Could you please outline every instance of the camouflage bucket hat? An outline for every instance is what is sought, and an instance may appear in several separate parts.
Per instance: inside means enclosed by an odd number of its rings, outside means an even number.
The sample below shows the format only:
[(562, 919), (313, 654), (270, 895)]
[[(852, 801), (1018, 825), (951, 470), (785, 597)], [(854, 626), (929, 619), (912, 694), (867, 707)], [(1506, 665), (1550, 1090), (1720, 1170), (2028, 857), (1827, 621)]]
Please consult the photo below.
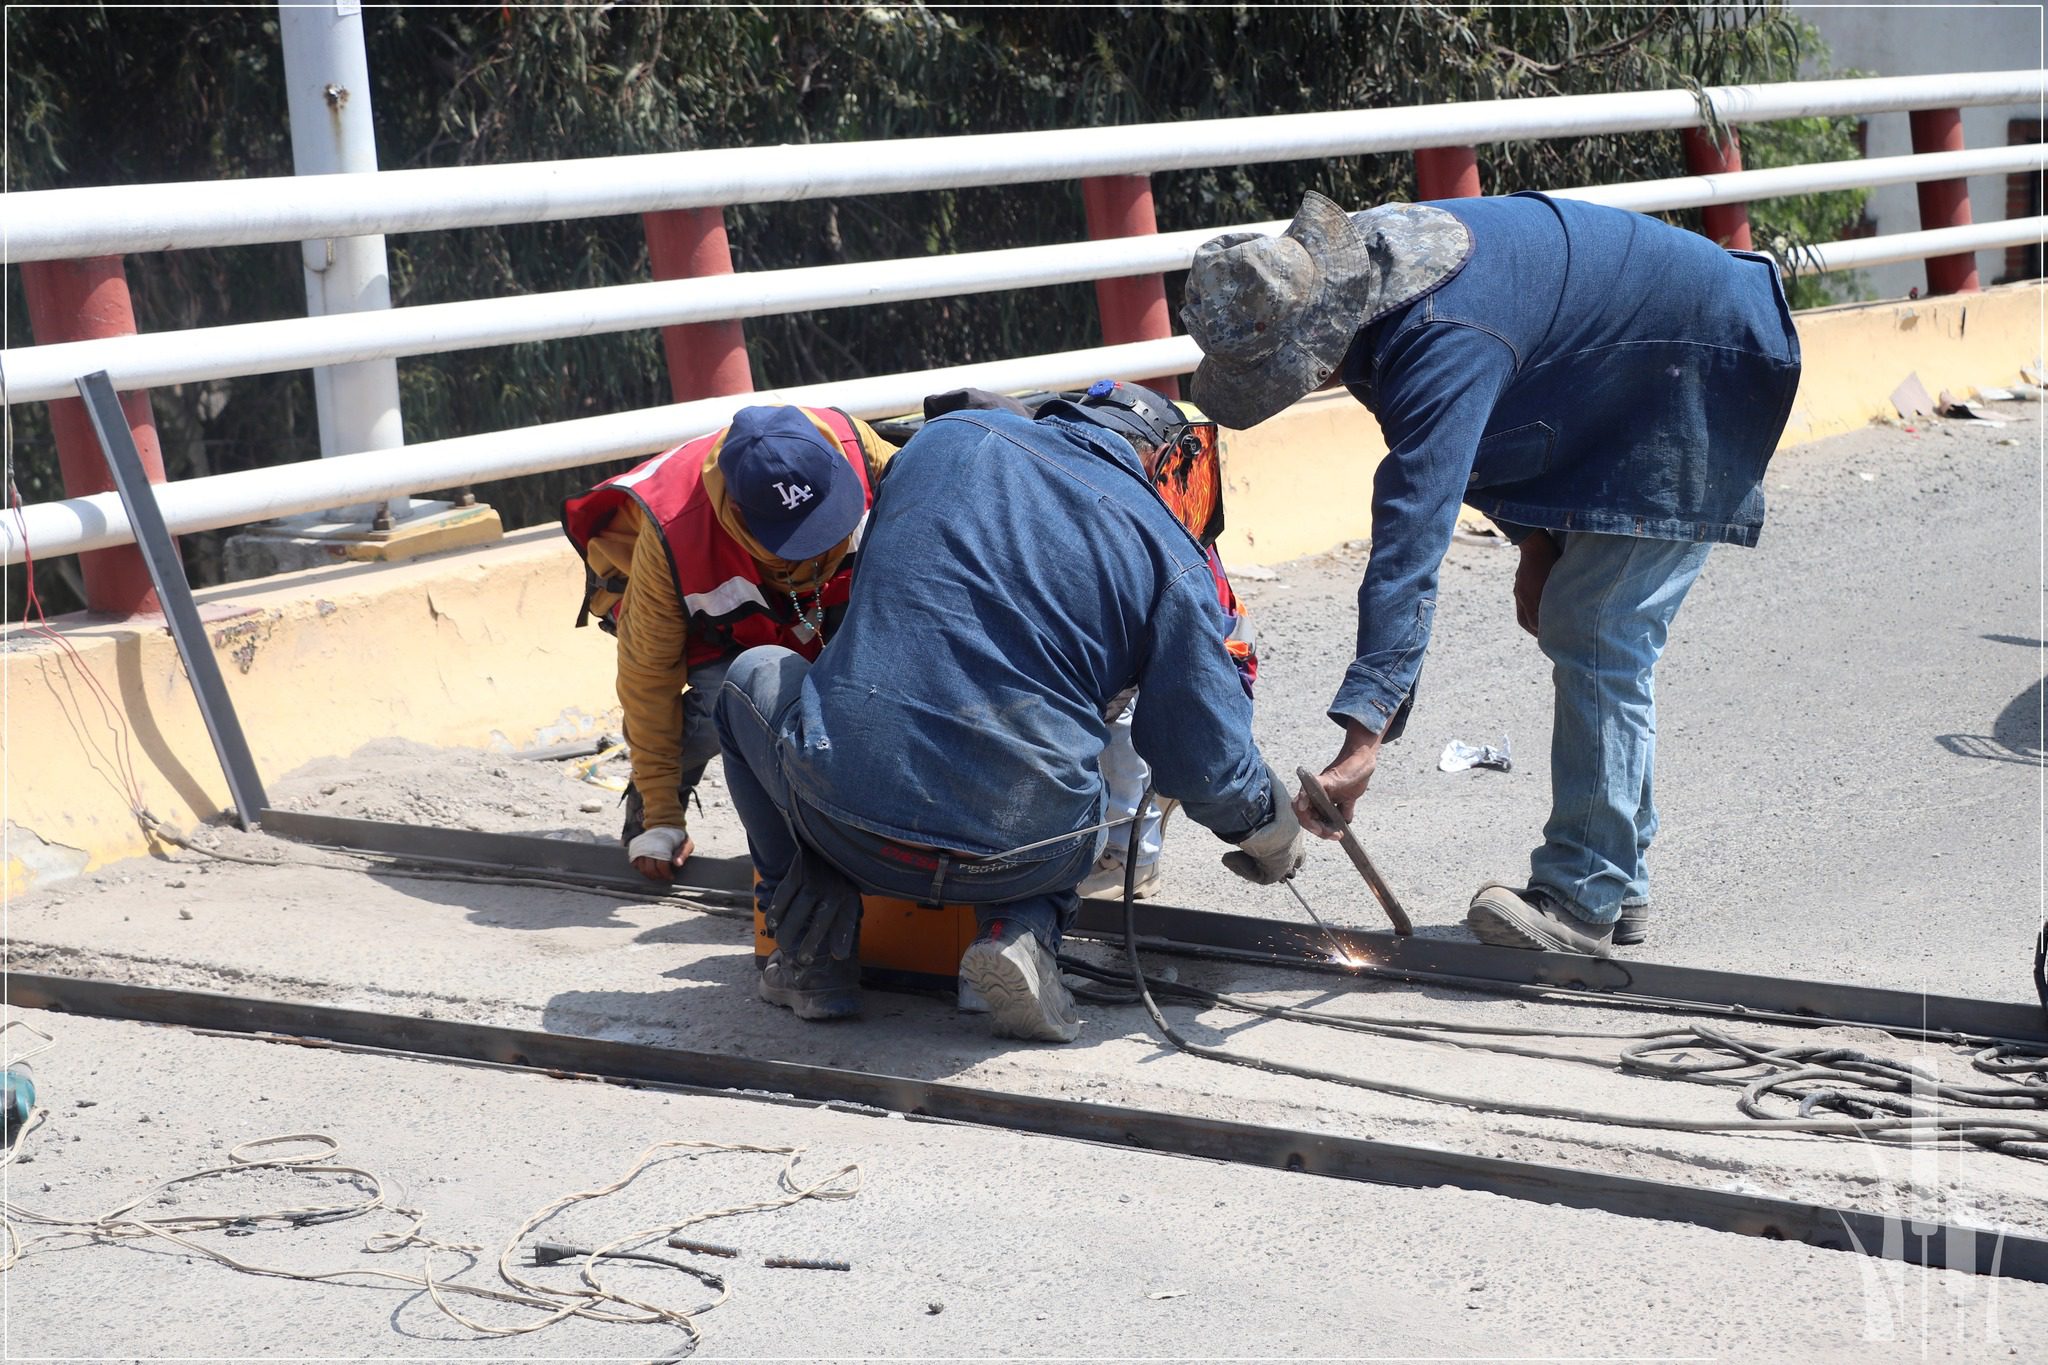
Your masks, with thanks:
[(1240, 232), (1221, 235), (1198, 248), (1185, 287), (1181, 322), (1205, 354), (1194, 377), (1191, 398), (1210, 418), (1238, 430), (1265, 421), (1323, 384), (1336, 372), (1359, 329), (1376, 317), (1424, 295), (1458, 272), (1470, 254), (1471, 238), (1463, 224), (1444, 211), (1417, 205), (1389, 205), (1354, 218), (1322, 195), (1309, 192), (1289, 227), (1279, 236)]

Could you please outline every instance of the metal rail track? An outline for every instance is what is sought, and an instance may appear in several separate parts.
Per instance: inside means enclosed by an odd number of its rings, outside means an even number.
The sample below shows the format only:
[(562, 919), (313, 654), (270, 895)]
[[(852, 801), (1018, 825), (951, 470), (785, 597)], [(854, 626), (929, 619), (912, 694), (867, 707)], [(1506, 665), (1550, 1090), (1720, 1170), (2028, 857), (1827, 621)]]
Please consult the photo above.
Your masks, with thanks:
[(986, 1089), (943, 1082), (481, 1024), (15, 971), (7, 977), (8, 1002), (17, 1007), (443, 1060), (489, 1064), (628, 1083), (655, 1084), (723, 1097), (827, 1103), (1166, 1154), (1398, 1187), (1458, 1189), (1883, 1257), (1931, 1267), (2048, 1284), (2048, 1240), (1704, 1187), (1331, 1134)]
[[(1808, 1025), (1840, 1023), (1911, 1036), (1958, 1036), (2048, 1047), (2048, 1018), (2033, 1004), (1910, 992), (1879, 987), (1764, 976), (1652, 962), (1503, 949), (1465, 941), (1331, 927), (1330, 937), (1288, 921), (1144, 903), (1137, 905), (1138, 936), (1146, 950), (1305, 970), (1495, 991), (1544, 991), (1623, 1005)], [(266, 809), (261, 824), (267, 832), (301, 842), (441, 866), (497, 872), (532, 872), (640, 894), (650, 889), (612, 847), (532, 836), (461, 831)], [(745, 859), (694, 859), (689, 866), (697, 884), (675, 889), (745, 896), (752, 875)], [(1121, 943), (1123, 914), (1119, 903), (1084, 900), (1073, 936)], [(1328, 948), (1332, 936), (1353, 959), (1350, 963), (1332, 962)]]

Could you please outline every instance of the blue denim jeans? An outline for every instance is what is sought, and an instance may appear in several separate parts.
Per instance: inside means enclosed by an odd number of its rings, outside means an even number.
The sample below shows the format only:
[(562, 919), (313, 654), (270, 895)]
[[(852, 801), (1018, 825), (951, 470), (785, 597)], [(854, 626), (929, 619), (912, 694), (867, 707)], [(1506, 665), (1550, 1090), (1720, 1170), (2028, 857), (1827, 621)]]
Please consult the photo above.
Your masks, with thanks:
[(1563, 549), (1545, 587), (1539, 610), (1539, 645), (1552, 662), (1555, 697), (1551, 760), (1552, 806), (1541, 847), (1532, 854), (1530, 882), (1562, 897), (1580, 917), (1596, 925), (1615, 922), (1624, 899), (1645, 899), (1649, 891), (1645, 856), (1658, 827), (1652, 780), (1655, 745), (1654, 670), (1675, 613), (1705, 564), (1710, 544), (1592, 533), (1551, 531)]
[(868, 893), (932, 903), (973, 905), (982, 930), (1004, 919), (1028, 930), (1053, 951), (1078, 910), (1077, 887), (1103, 849), (1101, 833), (1041, 857), (979, 858), (898, 842), (826, 815), (805, 803), (788, 782), (782, 733), (789, 713), (797, 704), (809, 661), (780, 646), (761, 646), (742, 653), (732, 662), (714, 707), (728, 789), (746, 832), (762, 904), (769, 902), (794, 861), (799, 837)]
[(685, 797), (697, 787), (710, 763), (721, 751), (712, 711), (731, 661), (728, 657), (710, 661), (690, 669), (687, 674), (688, 688), (683, 697), (684, 719), (679, 771), (679, 787)]

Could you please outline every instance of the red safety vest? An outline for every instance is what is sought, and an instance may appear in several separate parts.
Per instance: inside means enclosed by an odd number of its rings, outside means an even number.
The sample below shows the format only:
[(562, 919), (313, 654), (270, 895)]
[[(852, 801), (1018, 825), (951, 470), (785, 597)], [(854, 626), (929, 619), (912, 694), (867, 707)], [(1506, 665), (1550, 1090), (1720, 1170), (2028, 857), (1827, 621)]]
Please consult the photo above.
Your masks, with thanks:
[[(651, 525), (660, 527), (676, 594), (687, 621), (686, 662), (690, 668), (761, 644), (779, 644), (814, 659), (821, 647), (815, 631), (801, 619), (787, 592), (765, 586), (759, 562), (723, 528), (701, 481), (704, 462), (726, 433), (722, 430), (675, 447), (563, 504), (563, 529), (581, 556), (630, 500), (638, 504)], [(861, 480), (867, 506), (872, 506), (875, 474), (852, 418), (837, 409), (803, 409), (836, 437), (843, 455)], [(824, 588), (822, 597), (828, 628), (844, 611), (863, 524), (854, 534), (854, 548)], [(624, 580), (600, 580), (586, 562), (586, 605), (576, 624), (587, 621), (591, 593), (623, 594)], [(622, 598), (600, 613), (602, 627), (614, 632)]]

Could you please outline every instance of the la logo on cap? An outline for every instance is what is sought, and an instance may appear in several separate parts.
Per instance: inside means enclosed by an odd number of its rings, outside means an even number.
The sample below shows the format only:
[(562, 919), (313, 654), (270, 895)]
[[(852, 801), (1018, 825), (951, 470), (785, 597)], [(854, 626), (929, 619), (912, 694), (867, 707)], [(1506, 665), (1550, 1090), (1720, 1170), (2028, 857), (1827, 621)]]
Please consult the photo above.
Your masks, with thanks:
[(807, 485), (777, 482), (772, 485), (781, 496), (785, 510), (794, 509), (814, 496), (811, 487)]

